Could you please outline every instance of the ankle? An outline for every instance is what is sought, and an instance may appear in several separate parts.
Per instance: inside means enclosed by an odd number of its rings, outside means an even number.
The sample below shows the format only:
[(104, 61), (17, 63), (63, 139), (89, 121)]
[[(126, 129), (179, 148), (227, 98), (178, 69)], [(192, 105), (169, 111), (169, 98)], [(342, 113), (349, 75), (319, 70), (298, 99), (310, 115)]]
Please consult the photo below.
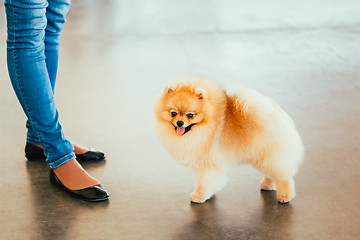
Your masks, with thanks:
[(82, 146), (77, 144), (73, 144), (74, 149), (74, 153), (77, 154), (83, 154), (89, 151), (89, 148), (85, 147)]
[(87, 173), (82, 167), (76, 160), (77, 159), (71, 159), (71, 160), (58, 167), (53, 169), (54, 172), (58, 178), (63, 184), (63, 185), (72, 190), (78, 190), (98, 185), (100, 182)]
[(43, 146), (38, 144), (32, 144), (35, 146), (39, 148), (43, 149)]

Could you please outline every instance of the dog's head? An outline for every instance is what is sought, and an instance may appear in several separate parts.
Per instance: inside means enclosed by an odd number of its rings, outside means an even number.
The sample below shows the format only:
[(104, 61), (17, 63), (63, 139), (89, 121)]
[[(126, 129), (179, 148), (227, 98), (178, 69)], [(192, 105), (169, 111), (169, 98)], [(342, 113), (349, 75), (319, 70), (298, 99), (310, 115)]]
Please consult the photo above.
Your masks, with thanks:
[[(198, 84), (178, 84), (170, 87), (166, 87), (161, 98), (157, 106), (156, 114), (157, 119), (166, 123), (171, 127), (174, 134), (181, 136), (186, 134), (207, 123), (212, 118), (216, 111), (210, 92), (204, 88), (199, 87)], [(221, 93), (224, 94), (222, 89)]]
[(166, 87), (163, 94), (162, 101), (163, 108), (161, 113), (160, 111), (160, 116), (163, 120), (168, 122), (172, 124), (177, 135), (183, 135), (189, 132), (196, 125), (204, 121), (204, 115), (203, 110), (205, 98), (205, 90), (200, 88), (194, 88), (190, 86), (182, 85), (175, 85), (177, 86)]

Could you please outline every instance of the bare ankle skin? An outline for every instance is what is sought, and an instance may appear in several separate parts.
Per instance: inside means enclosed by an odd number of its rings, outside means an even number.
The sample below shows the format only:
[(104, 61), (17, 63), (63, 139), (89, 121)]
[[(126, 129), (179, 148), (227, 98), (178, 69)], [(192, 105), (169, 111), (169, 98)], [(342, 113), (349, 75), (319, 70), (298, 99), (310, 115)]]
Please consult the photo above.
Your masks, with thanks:
[(65, 186), (71, 190), (78, 190), (98, 185), (100, 182), (87, 173), (82, 167), (76, 160), (77, 159), (71, 159), (71, 160), (58, 167), (53, 169), (56, 175), (59, 179)]

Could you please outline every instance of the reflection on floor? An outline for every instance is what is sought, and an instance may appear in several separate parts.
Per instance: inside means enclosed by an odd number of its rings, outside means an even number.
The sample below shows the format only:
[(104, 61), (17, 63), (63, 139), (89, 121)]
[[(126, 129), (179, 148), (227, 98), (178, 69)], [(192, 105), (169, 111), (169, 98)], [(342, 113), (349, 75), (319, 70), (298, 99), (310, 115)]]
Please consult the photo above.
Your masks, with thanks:
[[(74, 142), (107, 150), (108, 158), (104, 162), (83, 164), (87, 170), (102, 181), (111, 194), (110, 201), (96, 204), (78, 201), (64, 194), (49, 183), (47, 165), (40, 162), (26, 162), (24, 157), (25, 133), (25, 118), (12, 90), (6, 67), (6, 37), (4, 7), (0, 5), (0, 111), (0, 154), (2, 162), (0, 173), (3, 194), (0, 200), (0, 239), (258, 239), (358, 239), (360, 222), (360, 166), (359, 162), (360, 84), (360, 22), (358, 1), (316, 1), (163, 1), (73, 0), (62, 38), (59, 72), (56, 90), (56, 101), (66, 136)], [(165, 85), (180, 79), (193, 79), (202, 77), (208, 78), (220, 83), (230, 92), (244, 86), (254, 88), (275, 99), (294, 119), (303, 138), (306, 150), (306, 159), (296, 178), (297, 196), (289, 205), (278, 204), (274, 192), (259, 191), (260, 174), (248, 166), (240, 166), (231, 170), (228, 185), (212, 199), (204, 204), (189, 204), (189, 194), (193, 189), (193, 176), (189, 169), (179, 166), (157, 141), (153, 129), (152, 111), (154, 100)]]

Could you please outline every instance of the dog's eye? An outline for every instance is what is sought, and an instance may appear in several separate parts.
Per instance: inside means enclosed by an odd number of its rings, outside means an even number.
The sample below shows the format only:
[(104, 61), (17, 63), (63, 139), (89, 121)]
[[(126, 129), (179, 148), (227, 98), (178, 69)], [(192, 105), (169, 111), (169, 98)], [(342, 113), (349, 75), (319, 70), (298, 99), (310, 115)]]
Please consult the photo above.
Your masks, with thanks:
[(171, 112), (171, 116), (174, 117), (178, 114), (175, 112)]
[(189, 113), (185, 115), (189, 118), (193, 118), (194, 116), (194, 114), (190, 113)]

